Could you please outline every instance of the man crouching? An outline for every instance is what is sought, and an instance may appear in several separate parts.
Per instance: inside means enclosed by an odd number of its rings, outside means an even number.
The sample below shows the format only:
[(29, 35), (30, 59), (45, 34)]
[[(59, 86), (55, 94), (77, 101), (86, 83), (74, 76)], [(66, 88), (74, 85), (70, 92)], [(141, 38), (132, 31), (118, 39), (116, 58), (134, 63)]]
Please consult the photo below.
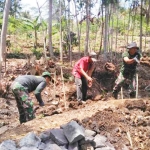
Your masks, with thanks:
[(16, 100), (19, 113), (20, 117), (19, 116), (20, 123), (26, 122), (31, 120), (35, 118), (34, 112), (33, 109), (33, 104), (32, 100), (28, 94), (34, 91), (35, 96), (37, 100), (38, 101), (40, 106), (44, 106), (44, 103), (41, 97), (41, 93), (46, 86), (50, 81), (51, 80), (51, 76), (49, 72), (43, 72), (42, 76), (26, 75), (22, 75), (16, 78), (13, 83), (12, 82), (11, 88)]

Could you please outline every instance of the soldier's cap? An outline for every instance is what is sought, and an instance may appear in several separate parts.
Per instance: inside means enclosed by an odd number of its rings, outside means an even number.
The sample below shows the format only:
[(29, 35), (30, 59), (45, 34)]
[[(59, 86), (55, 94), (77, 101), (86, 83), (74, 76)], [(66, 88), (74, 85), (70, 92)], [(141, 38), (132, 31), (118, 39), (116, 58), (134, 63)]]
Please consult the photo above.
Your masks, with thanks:
[(137, 42), (133, 42), (129, 44), (128, 43), (127, 49), (136, 48), (138, 48), (137, 44), (135, 43)]
[(50, 73), (46, 71), (47, 72), (43, 72), (42, 75), (43, 77), (48, 76), (50, 79), (51, 75)]

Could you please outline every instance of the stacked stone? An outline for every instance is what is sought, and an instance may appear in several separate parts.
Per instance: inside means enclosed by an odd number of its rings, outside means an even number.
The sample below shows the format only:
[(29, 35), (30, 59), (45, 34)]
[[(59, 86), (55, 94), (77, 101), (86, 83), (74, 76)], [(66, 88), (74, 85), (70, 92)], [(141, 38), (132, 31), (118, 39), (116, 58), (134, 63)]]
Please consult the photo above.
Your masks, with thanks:
[(109, 142), (105, 136), (98, 134), (97, 133), (91, 130), (86, 130), (75, 121), (73, 121), (61, 126), (62, 127), (56, 129), (52, 129), (45, 131), (38, 136), (32, 132), (29, 133), (24, 137), (16, 144), (14, 141), (10, 140), (3, 141), (0, 145), (0, 150), (115, 150), (114, 146)]

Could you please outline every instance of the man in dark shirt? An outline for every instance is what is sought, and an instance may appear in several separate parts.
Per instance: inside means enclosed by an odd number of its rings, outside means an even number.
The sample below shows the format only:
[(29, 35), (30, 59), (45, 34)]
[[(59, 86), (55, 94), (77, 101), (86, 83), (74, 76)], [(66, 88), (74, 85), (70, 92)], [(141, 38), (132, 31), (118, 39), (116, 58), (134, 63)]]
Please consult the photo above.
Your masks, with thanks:
[(115, 80), (115, 85), (113, 89), (113, 96), (116, 100), (118, 97), (118, 93), (120, 92), (121, 86), (122, 86), (124, 82), (128, 82), (129, 86), (130, 97), (135, 97), (135, 81), (136, 67), (138, 63), (140, 63), (141, 54), (138, 51), (139, 48), (138, 48), (136, 43), (134, 42), (130, 43), (127, 47), (128, 51), (127, 51), (122, 54), (123, 62), (122, 66), (120, 70), (120, 73), (116, 81)]
[(37, 100), (38, 101), (40, 106), (44, 106), (44, 103), (41, 97), (41, 93), (42, 91), (50, 81), (51, 80), (51, 76), (49, 72), (43, 72), (42, 76), (27, 75), (23, 75), (16, 78), (13, 83), (12, 82), (11, 88), (16, 100), (18, 109), (19, 110), (20, 118), (19, 116), (20, 123), (26, 122), (35, 118), (34, 112), (33, 109), (33, 103), (29, 95), (29, 93), (34, 91), (35, 96)]

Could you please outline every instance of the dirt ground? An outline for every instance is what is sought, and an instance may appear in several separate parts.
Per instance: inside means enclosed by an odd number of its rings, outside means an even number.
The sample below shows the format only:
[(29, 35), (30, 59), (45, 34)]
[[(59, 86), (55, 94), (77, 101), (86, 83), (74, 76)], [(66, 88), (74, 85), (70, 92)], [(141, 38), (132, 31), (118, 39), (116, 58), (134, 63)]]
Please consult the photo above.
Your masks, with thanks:
[[(46, 87), (42, 93), (42, 97), (45, 103), (45, 107), (39, 107), (37, 102), (33, 94), (31, 93), (32, 98), (34, 103), (34, 108), (38, 108), (36, 112), (36, 119), (20, 125), (18, 119), (18, 112), (15, 100), (11, 92), (6, 93), (5, 98), (0, 98), (0, 142), (1, 142), (7, 139), (11, 139), (17, 141), (29, 132), (33, 131), (39, 134), (44, 131), (50, 129), (59, 127), (63, 124), (67, 123), (71, 120), (76, 120), (80, 124), (82, 124), (85, 128), (94, 130), (96, 132), (107, 136), (111, 143), (115, 146), (116, 150), (121, 150), (125, 144), (129, 149), (136, 150), (149, 150), (150, 144), (150, 93), (145, 91), (144, 88), (150, 84), (150, 71), (149, 66), (140, 65), (138, 66), (139, 72), (139, 95), (138, 99), (131, 99), (128, 97), (128, 93), (126, 89), (123, 89), (124, 96), (123, 99), (114, 100), (111, 96), (111, 91), (118, 72), (119, 64), (118, 62), (113, 62), (117, 67), (117, 71), (114, 73), (112, 73), (105, 71), (103, 66), (105, 62), (102, 62), (97, 65), (93, 75), (94, 81), (93, 86), (88, 90), (88, 94), (89, 98), (87, 99), (86, 103), (82, 104), (76, 102), (76, 98), (75, 87), (74, 82), (70, 75), (71, 69), (73, 69), (65, 64), (63, 66), (63, 76), (66, 78), (61, 79), (61, 68), (57, 64), (56, 74), (56, 78), (58, 82), (56, 86), (52, 83), (47, 87)], [(13, 80), (17, 75), (27, 73), (31, 69), (24, 67), (27, 61), (23, 59), (8, 59), (6, 65), (7, 63), (7, 74), (4, 74), (3, 80)]]

